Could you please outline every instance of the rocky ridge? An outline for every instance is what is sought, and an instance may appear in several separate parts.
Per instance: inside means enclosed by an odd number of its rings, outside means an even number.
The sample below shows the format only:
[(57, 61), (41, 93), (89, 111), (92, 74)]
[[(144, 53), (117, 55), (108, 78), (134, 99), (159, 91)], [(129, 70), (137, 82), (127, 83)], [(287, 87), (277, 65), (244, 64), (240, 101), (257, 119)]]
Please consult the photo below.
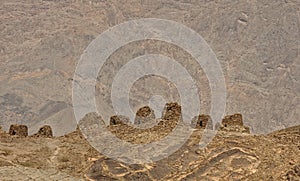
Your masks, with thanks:
[[(196, 123), (196, 127), (191, 136), (183, 146), (173, 154), (166, 158), (156, 162), (147, 164), (135, 164), (131, 165), (114, 160), (103, 155), (91, 147), (79, 130), (61, 137), (29, 136), (29, 137), (14, 135), (10, 135), (2, 131), (0, 138), (0, 178), (6, 178), (3, 180), (13, 180), (16, 178), (14, 173), (19, 172), (24, 175), (23, 179), (28, 178), (36, 178), (40, 180), (51, 177), (54, 181), (55, 178), (93, 180), (206, 180), (299, 180), (300, 176), (299, 171), (300, 161), (298, 156), (300, 153), (300, 127), (298, 126), (275, 132), (268, 135), (253, 135), (249, 133), (243, 123), (241, 114), (234, 114), (224, 118), (217, 134), (211, 143), (204, 149), (199, 149), (198, 143), (204, 130), (204, 125), (209, 123), (210, 119), (208, 115), (199, 115)], [(166, 132), (171, 131), (171, 125), (176, 124), (176, 120), (180, 122), (180, 106), (177, 104), (168, 104), (164, 113), (161, 120), (163, 123), (158, 122), (157, 126), (153, 128), (140, 129), (121, 121), (117, 124), (108, 125), (108, 129), (118, 137), (127, 141), (135, 143), (147, 143), (164, 137)], [(147, 117), (150, 114), (142, 114)], [(35, 168), (40, 171), (34, 171)], [(45, 130), (44, 126), (41, 130)], [(140, 134), (144, 136), (136, 136)]]

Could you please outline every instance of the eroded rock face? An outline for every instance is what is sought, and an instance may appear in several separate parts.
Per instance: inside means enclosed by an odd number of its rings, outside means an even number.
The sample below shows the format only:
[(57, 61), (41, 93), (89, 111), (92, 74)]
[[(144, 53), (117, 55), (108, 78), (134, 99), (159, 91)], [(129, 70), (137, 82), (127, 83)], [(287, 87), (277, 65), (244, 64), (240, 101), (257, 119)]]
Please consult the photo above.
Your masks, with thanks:
[(28, 136), (28, 127), (26, 125), (22, 125), (14, 124), (15, 125), (11, 125), (9, 130), (9, 134), (11, 135), (15, 135), (19, 136), (24, 137)]

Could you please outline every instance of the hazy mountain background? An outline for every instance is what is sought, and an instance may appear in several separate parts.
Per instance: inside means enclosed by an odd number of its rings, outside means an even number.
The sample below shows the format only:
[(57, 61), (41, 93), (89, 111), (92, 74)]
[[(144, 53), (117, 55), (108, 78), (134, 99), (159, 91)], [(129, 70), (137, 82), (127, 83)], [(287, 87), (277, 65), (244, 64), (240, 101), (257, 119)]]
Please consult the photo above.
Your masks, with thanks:
[[(227, 86), (227, 106), (226, 115), (238, 112), (243, 113), (245, 124), (250, 127), (252, 133), (265, 133), (300, 124), (300, 60), (299, 53), (300, 31), (300, 2), (296, 0), (267, 0), (263, 1), (253, 0), (246, 1), (228, 0), (178, 0), (162, 1), (154, 0), (112, 1), (69, 1), (13, 0), (5, 1), (1, 0), (0, 5), (0, 100), (0, 124), (5, 130), (13, 123), (20, 123), (30, 125), (30, 133), (36, 132), (41, 125), (50, 124), (53, 128), (55, 135), (61, 135), (73, 131), (76, 126), (72, 108), (72, 79), (75, 68), (80, 56), (91, 41), (108, 28), (128, 20), (143, 18), (159, 18), (173, 20), (183, 24), (197, 31), (208, 43), (222, 64)], [(105, 85), (110, 81), (122, 64), (135, 57), (148, 53), (160, 53), (168, 55), (185, 64), (190, 71), (196, 73), (201, 89), (202, 104), (201, 113), (209, 113), (209, 88), (204, 73), (195, 69), (190, 56), (177, 47), (162, 42), (144, 41), (131, 44), (120, 49), (110, 57), (107, 63), (107, 67), (99, 73), (99, 81), (96, 87), (105, 97), (108, 89)], [(146, 85), (153, 80), (140, 80), (137, 84)]]

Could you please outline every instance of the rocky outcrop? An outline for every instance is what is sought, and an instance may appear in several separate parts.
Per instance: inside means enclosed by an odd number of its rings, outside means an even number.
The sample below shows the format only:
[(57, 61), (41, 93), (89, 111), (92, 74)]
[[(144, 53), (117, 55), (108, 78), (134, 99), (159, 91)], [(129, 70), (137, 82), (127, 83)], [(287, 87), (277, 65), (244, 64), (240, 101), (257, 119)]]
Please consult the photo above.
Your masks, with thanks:
[[(290, 159), (297, 163), (299, 159), (295, 157), (295, 154), (299, 154), (299, 150), (296, 146), (298, 142), (291, 143), (283, 146), (287, 148), (283, 150), (282, 144), (276, 139), (264, 136), (254, 136), (250, 134), (242, 134), (241, 132), (225, 131), (219, 131), (215, 138), (206, 149), (202, 150), (198, 147), (199, 141), (204, 129), (195, 129), (192, 135), (180, 149), (168, 157), (150, 164), (137, 164), (131, 165), (108, 158), (101, 158), (96, 161), (87, 172), (87, 178), (95, 180), (119, 180), (121, 179), (128, 180), (216, 180), (222, 178), (226, 180), (298, 180), (299, 166), (290, 166)], [(284, 131), (293, 141), (299, 134), (299, 130), (296, 135)], [(229, 124), (226, 128), (238, 127), (242, 130), (242, 126)], [(141, 138), (135, 137), (136, 141)], [(281, 153), (273, 155), (271, 153)], [(284, 168), (282, 165), (286, 165)]]

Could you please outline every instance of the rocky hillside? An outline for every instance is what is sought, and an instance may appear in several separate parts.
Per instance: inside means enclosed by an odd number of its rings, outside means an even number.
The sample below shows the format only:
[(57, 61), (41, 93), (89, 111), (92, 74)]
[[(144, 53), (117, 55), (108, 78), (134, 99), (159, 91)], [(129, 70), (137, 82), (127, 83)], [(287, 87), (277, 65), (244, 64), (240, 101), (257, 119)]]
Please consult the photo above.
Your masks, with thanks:
[[(249, 0), (245, 1), (229, 0), (131, 0), (127, 1), (105, 0), (0, 0), (0, 180), (171, 180), (300, 180), (300, 57), (300, 0)], [(147, 144), (163, 139), (181, 123), (181, 111), (177, 104), (169, 104), (170, 108), (159, 116), (147, 106), (140, 108), (140, 100), (149, 99), (156, 95), (164, 98), (166, 102), (179, 102), (179, 96), (175, 85), (158, 76), (146, 76), (136, 81), (130, 89), (130, 102), (133, 112), (137, 112), (135, 120), (129, 120), (119, 115), (103, 121), (96, 113), (89, 113), (79, 124), (75, 121), (72, 97), (72, 85), (76, 66), (86, 47), (102, 33), (112, 27), (124, 22), (141, 18), (153, 18), (173, 20), (190, 28), (201, 35), (213, 51), (220, 62), (226, 83), (226, 117), (216, 126), (218, 133), (205, 149), (200, 149), (198, 144), (204, 132), (204, 128), (212, 129), (210, 113), (211, 105), (211, 91), (208, 79), (204, 71), (187, 51), (175, 45), (156, 40), (148, 40), (132, 42), (116, 50), (106, 61), (95, 82), (95, 102), (97, 108), (111, 105), (111, 86), (117, 74), (124, 65), (134, 58), (150, 54), (160, 54), (175, 60), (183, 66), (194, 79), (200, 95), (201, 115), (195, 115), (191, 125), (193, 130), (192, 134), (180, 149), (164, 159), (148, 164), (128, 164), (111, 159), (100, 153), (86, 141), (84, 129), (91, 122), (105, 123), (108, 131), (120, 139), (133, 144)], [(115, 145), (107, 144), (107, 149)]]
[[(235, 114), (224, 118), (216, 136), (206, 149), (199, 149), (198, 144), (204, 129), (204, 125), (209, 124), (209, 116), (202, 115), (197, 118), (195, 122), (195, 129), (193, 133), (186, 143), (178, 150), (167, 158), (148, 164), (128, 164), (116, 161), (103, 155), (90, 146), (81, 133), (79, 129), (72, 133), (61, 137), (52, 137), (49, 127), (45, 126), (38, 133), (33, 136), (28, 136), (16, 131), (14, 135), (6, 133), (2, 131), (0, 138), (0, 176), (1, 180), (112, 180), (293, 180), (295, 181), (300, 179), (300, 127), (298, 126), (274, 132), (268, 135), (253, 135), (249, 133), (249, 129), (243, 125), (241, 114)], [(174, 123), (168, 119), (162, 119), (163, 123), (158, 123), (156, 127), (141, 131), (121, 121), (112, 123), (108, 128), (118, 137), (127, 141), (133, 141), (140, 144), (155, 141), (164, 135)], [(15, 124), (14, 131), (17, 127), (21, 127)], [(148, 133), (139, 137), (144, 132)]]

